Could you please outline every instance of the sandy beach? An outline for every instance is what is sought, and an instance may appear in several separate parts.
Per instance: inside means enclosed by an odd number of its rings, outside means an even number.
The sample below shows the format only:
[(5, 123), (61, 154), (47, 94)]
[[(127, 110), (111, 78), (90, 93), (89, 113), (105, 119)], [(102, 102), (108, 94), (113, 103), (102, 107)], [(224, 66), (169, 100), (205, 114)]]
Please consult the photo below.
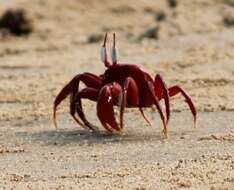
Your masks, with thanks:
[[(0, 16), (9, 8), (23, 8), (34, 27), (30, 35), (17, 37), (0, 30), (0, 189), (129, 189), (138, 190), (159, 189), (168, 190), (177, 189), (234, 190), (234, 48), (234, 1), (230, 0), (177, 0), (175, 5), (163, 0), (153, 1), (123, 1), (104, 0), (101, 4), (99, 0), (59, 0), (12, 0), (10, 1), (0, 1)], [(161, 74), (168, 86), (181, 85), (193, 99), (198, 111), (197, 127), (193, 129), (193, 118), (182, 97), (177, 96), (171, 100), (171, 119), (169, 125), (169, 138), (165, 139), (162, 134), (162, 124), (156, 109), (147, 108), (145, 112), (153, 125), (148, 127), (137, 109), (126, 109), (124, 117), (125, 124), (124, 135), (108, 135), (101, 126), (96, 115), (96, 103), (84, 100), (84, 107), (88, 120), (100, 128), (100, 133), (91, 133), (82, 129), (69, 116), (69, 100), (65, 101), (59, 106), (58, 115), (59, 130), (55, 129), (52, 122), (52, 108), (55, 97), (64, 85), (77, 74), (87, 71), (97, 74), (103, 73), (105, 68), (100, 59), (100, 49), (105, 32), (116, 32), (119, 55), (119, 61), (137, 64), (145, 69), (154, 77), (157, 73)], [(112, 46), (110, 37), (108, 46)]]

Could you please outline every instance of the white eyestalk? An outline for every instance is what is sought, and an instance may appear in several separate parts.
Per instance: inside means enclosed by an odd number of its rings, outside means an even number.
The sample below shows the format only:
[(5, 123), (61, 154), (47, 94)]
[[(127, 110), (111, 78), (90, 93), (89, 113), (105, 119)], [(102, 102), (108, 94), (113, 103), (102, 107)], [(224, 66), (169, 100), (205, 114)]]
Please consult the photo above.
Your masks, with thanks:
[(111, 53), (112, 59), (112, 63), (115, 64), (117, 63), (117, 51), (116, 47), (112, 47), (112, 52)]
[(115, 33), (113, 33), (113, 45), (111, 54), (112, 60), (113, 65), (117, 64), (117, 55), (116, 44), (115, 37)]
[(104, 39), (103, 46), (101, 48), (101, 53), (100, 51), (101, 57), (101, 59), (103, 63), (104, 63), (106, 67), (110, 67), (110, 64), (107, 59), (106, 43), (107, 37), (107, 32)]
[(101, 60), (104, 64), (106, 62), (107, 58), (107, 56), (106, 47), (101, 47), (100, 56), (101, 54)]

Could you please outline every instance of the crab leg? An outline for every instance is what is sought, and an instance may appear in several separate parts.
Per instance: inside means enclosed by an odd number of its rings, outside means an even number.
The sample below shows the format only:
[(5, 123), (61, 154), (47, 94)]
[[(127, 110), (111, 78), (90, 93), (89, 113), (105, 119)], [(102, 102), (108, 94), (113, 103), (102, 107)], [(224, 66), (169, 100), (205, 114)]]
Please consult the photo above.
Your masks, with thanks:
[(75, 102), (77, 101), (74, 100), (74, 96), (71, 96), (70, 101), (70, 114), (73, 118), (81, 127), (86, 128), (86, 126), (77, 118), (75, 114), (76, 114), (76, 103)]
[[(120, 128), (123, 129), (123, 116), (124, 110), (127, 104), (129, 104), (131, 106), (137, 107), (139, 104), (139, 93), (137, 85), (134, 79), (130, 77), (129, 77), (125, 80), (122, 93), (122, 98), (120, 108)], [(128, 99), (127, 98), (127, 97), (131, 97), (131, 100), (130, 98)], [(127, 103), (127, 99), (128, 100), (128, 101)]]
[[(53, 114), (53, 118), (55, 126), (57, 126), (56, 121), (56, 111), (59, 104), (70, 94), (71, 94), (70, 102), (71, 100), (72, 102), (75, 95), (78, 92), (79, 88), (79, 84), (81, 80), (86, 86), (96, 88), (100, 88), (101, 86), (101, 78), (93, 74), (89, 73), (84, 73), (76, 76), (63, 88), (57, 96), (54, 102)], [(74, 108), (72, 105), (70, 108), (70, 113), (73, 114), (74, 112)]]
[(153, 100), (154, 103), (160, 115), (161, 119), (163, 123), (164, 128), (163, 132), (166, 136), (167, 138), (167, 124), (165, 120), (164, 113), (163, 115), (162, 109), (159, 103), (158, 97), (155, 95), (155, 91), (153, 83), (148, 81), (148, 87), (151, 93)]
[(93, 101), (97, 101), (99, 92), (99, 90), (92, 88), (87, 87), (87, 88), (82, 89), (81, 91), (77, 93), (75, 97), (71, 103), (75, 107), (75, 111), (76, 111), (79, 117), (83, 122), (85, 126), (86, 126), (91, 130), (95, 131), (96, 129), (96, 127), (87, 121), (87, 120), (84, 113), (82, 108), (81, 99), (88, 99)]
[(149, 121), (145, 115), (142, 107), (139, 108), (139, 109), (141, 113), (141, 114), (147, 123), (151, 126), (152, 126), (151, 122)]
[(106, 85), (100, 90), (99, 96), (97, 104), (97, 114), (100, 121), (105, 129), (110, 132), (114, 132), (112, 131), (114, 130), (118, 132), (121, 132), (122, 129), (119, 127), (114, 116), (114, 112), (113, 107), (115, 102), (120, 96), (122, 92), (122, 90), (121, 86), (117, 83), (111, 83)]
[(178, 94), (179, 93), (181, 93), (188, 105), (192, 113), (194, 120), (194, 127), (196, 127), (196, 118), (197, 114), (196, 107), (195, 107), (193, 102), (189, 95), (179, 86), (177, 85), (175, 86), (173, 86), (169, 88), (169, 96), (172, 97)]
[(168, 89), (165, 83), (162, 78), (158, 73), (155, 78), (155, 93), (159, 100), (162, 98), (163, 98), (165, 102), (166, 114), (167, 123), (169, 122), (170, 114), (170, 109), (169, 98), (169, 94)]

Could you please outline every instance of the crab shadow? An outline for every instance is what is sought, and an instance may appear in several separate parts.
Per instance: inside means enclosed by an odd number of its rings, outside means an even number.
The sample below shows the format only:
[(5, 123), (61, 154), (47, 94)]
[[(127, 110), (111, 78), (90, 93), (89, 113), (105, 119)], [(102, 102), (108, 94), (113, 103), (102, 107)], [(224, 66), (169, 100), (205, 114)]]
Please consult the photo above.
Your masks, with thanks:
[(123, 143), (130, 143), (143, 142), (147, 140), (163, 142), (164, 140), (163, 135), (154, 130), (153, 132), (143, 132), (144, 130), (143, 129), (139, 131), (139, 130), (132, 132), (129, 130), (120, 135), (116, 134), (110, 134), (104, 131), (92, 132), (84, 130), (70, 130), (66, 129), (64, 130), (47, 130), (36, 132), (31, 133), (25, 132), (19, 132), (17, 135), (22, 138), (26, 139), (34, 143), (39, 143), (43, 145), (61, 146), (70, 145), (88, 145), (100, 144)]
[[(40, 125), (44, 126), (46, 128), (40, 128), (40, 130), (34, 131), (22, 131), (17, 133), (18, 137), (30, 142), (47, 146), (49, 145), (54, 146), (67, 146), (65, 145), (74, 146), (78, 145), (80, 146), (100, 144), (113, 144), (142, 143), (149, 142), (160, 143), (173, 141), (177, 140), (181, 140), (184, 135), (190, 136), (194, 136), (194, 129), (190, 128), (188, 130), (188, 125), (190, 124), (190, 120), (185, 122), (184, 117), (180, 115), (181, 121), (177, 118), (177, 124), (176, 129), (170, 131), (168, 140), (163, 135), (160, 121), (157, 116), (155, 120), (153, 126), (147, 126), (143, 123), (139, 122), (127, 122), (122, 135), (108, 133), (99, 127), (100, 131), (96, 132), (92, 132), (80, 128), (74, 127), (74, 124), (72, 120), (68, 120), (61, 115), (61, 121), (62, 125), (59, 126), (62, 127), (58, 130), (52, 129), (52, 125), (48, 119), (43, 119), (39, 121)], [(34, 126), (37, 130), (38, 120), (37, 123), (30, 124), (30, 127)], [(51, 126), (51, 130), (47, 128)], [(180, 114), (175, 114), (176, 115)]]

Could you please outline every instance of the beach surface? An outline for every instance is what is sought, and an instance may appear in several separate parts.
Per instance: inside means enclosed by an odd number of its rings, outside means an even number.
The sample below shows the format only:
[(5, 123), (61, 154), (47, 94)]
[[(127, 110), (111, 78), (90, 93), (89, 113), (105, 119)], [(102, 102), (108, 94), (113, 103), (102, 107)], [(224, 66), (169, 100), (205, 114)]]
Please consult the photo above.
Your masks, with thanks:
[[(132, 189), (136, 190), (155, 189), (181, 189), (234, 190), (234, 48), (234, 2), (230, 0), (194, 0), (188, 1), (178, 0), (176, 4), (161, 0), (157, 1), (121, 1), (75, 0), (12, 0), (10, 1), (0, 1), (0, 16), (9, 8), (24, 8), (33, 26), (33, 32), (28, 36), (13, 36), (0, 29), (0, 189)], [(105, 68), (100, 59), (100, 49), (105, 32), (109, 32), (109, 48), (112, 42), (111, 33), (116, 32), (119, 55), (119, 62), (139, 64), (154, 77), (157, 73), (161, 74), (167, 86), (179, 85), (185, 89), (192, 98), (198, 110), (197, 125), (194, 129), (192, 115), (182, 96), (176, 96), (171, 99), (171, 118), (169, 124), (169, 136), (166, 140), (162, 134), (162, 125), (158, 112), (153, 108), (145, 108), (145, 112), (153, 126), (147, 125), (137, 109), (126, 109), (124, 117), (125, 126), (123, 135), (107, 134), (101, 126), (96, 115), (96, 103), (84, 100), (84, 109), (89, 121), (99, 127), (100, 132), (94, 133), (84, 130), (73, 121), (69, 114), (69, 100), (64, 101), (58, 108), (58, 130), (53, 126), (52, 117), (53, 102), (60, 89), (76, 75), (83, 72), (103, 73)], [(115, 108), (116, 116), (119, 108)]]

